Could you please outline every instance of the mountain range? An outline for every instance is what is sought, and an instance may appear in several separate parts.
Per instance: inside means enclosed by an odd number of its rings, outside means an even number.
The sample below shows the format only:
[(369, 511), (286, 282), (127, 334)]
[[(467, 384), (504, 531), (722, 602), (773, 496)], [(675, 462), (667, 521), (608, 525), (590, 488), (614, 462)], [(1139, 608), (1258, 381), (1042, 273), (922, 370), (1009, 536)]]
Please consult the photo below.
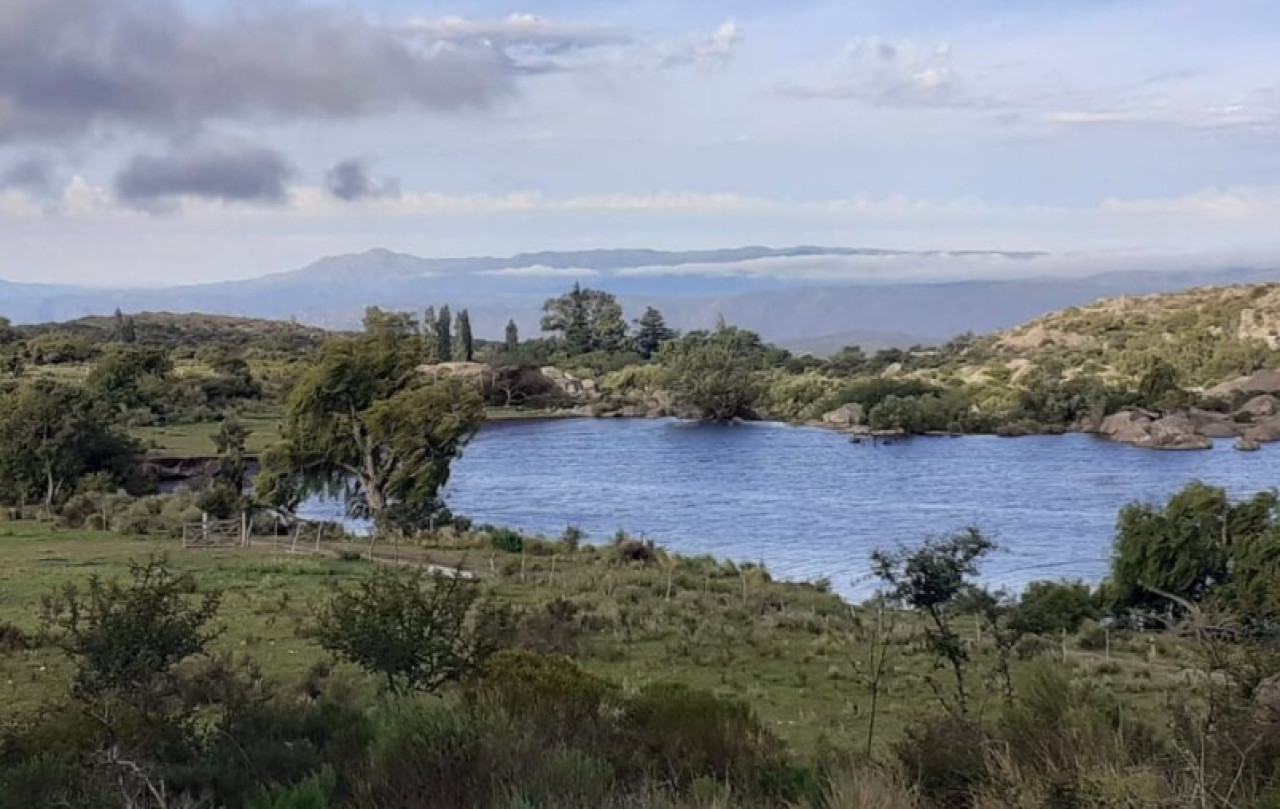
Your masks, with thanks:
[[(747, 247), (734, 249), (678, 252), (627, 249), (532, 253), (515, 256), (429, 259), (380, 249), (324, 258), (300, 269), (247, 280), (157, 288), (93, 288), (0, 282), (0, 314), (17, 323), (56, 321), (123, 311), (199, 312), (297, 321), (326, 328), (357, 327), (365, 306), (419, 310), (434, 304), (468, 309), (478, 336), (499, 338), (508, 319), (514, 319), (525, 336), (536, 334), (542, 300), (563, 292), (575, 282), (617, 294), (632, 318), (651, 305), (662, 310), (671, 326), (682, 329), (709, 327), (719, 318), (759, 332), (766, 340), (820, 355), (854, 343), (869, 349), (942, 341), (963, 331), (986, 332), (1010, 327), (1048, 312), (1118, 295), (1176, 291), (1201, 286), (1280, 280), (1280, 268), (1218, 267), (1194, 271), (1115, 270), (1076, 277), (1035, 277), (1040, 252), (917, 252), (848, 248), (805, 247), (785, 248)], [(996, 280), (892, 280), (942, 263), (977, 269), (997, 265), (1006, 277)]]

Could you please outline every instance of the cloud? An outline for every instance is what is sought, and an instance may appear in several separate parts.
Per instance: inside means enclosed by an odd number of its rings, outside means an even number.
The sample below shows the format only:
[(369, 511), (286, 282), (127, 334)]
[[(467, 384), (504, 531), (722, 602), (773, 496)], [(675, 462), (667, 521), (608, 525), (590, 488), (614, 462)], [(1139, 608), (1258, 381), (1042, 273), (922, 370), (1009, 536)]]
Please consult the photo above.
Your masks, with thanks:
[(477, 20), (454, 16), (432, 19), (414, 19), (404, 25), (403, 30), (429, 41), (455, 43), (470, 46), (492, 47), (517, 52), (534, 52), (552, 54), (615, 45), (631, 44), (633, 36), (622, 28), (610, 26), (596, 26), (559, 22), (528, 14), (514, 14), (502, 20)]
[(275, 150), (249, 145), (205, 145), (161, 155), (138, 155), (126, 164), (116, 176), (114, 184), (115, 195), (125, 204), (145, 209), (186, 197), (231, 202), (282, 203), (288, 198), (287, 182), (294, 172), (287, 160)]
[(876, 36), (855, 41), (847, 46), (840, 63), (830, 75), (816, 79), (783, 83), (778, 89), (782, 94), (799, 98), (854, 99), (885, 107), (947, 107), (976, 105), (980, 100), (966, 91), (954, 68), (951, 47), (946, 44), (927, 45), (909, 40), (891, 41)]
[(689, 65), (708, 67), (720, 67), (729, 61), (740, 44), (742, 38), (736, 21), (730, 20), (722, 24), (706, 39), (689, 45), (666, 56), (660, 62), (661, 67), (668, 68)]
[(334, 197), (349, 202), (367, 198), (396, 197), (400, 194), (398, 182), (392, 178), (375, 175), (368, 161), (356, 158), (351, 158), (339, 162), (328, 171), (325, 178), (325, 186)]
[(600, 271), (588, 268), (562, 267), (553, 267), (542, 265), (528, 265), (530, 266), (510, 267), (493, 270), (483, 271), (477, 274), (504, 277), (519, 277), (576, 278), (595, 277), (601, 275)]
[(511, 92), (518, 71), (498, 49), (479, 42), (437, 40), (425, 42), (392, 28), (319, 6), (299, 4), (238, 5), (235, 12), (196, 18), (174, 0), (5, 0), (0, 6), (0, 143), (20, 139), (80, 137), (100, 126), (157, 131), (193, 130), (210, 121), (232, 119), (344, 118), (403, 108), (446, 110), (484, 106)]
[(16, 189), (35, 194), (47, 193), (53, 187), (54, 173), (51, 164), (43, 157), (30, 157), (19, 160), (0, 172), (0, 190)]

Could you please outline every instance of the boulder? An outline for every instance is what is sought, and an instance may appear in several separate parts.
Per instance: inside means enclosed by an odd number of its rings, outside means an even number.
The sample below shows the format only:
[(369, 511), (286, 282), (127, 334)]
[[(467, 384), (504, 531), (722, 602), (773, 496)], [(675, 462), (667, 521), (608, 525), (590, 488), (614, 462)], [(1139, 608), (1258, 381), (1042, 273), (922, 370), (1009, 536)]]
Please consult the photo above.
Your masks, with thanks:
[(1184, 411), (1163, 416), (1140, 410), (1125, 410), (1107, 417), (1102, 423), (1098, 432), (1112, 440), (1145, 448), (1175, 450), (1207, 449), (1212, 447), (1212, 441), (1207, 437), (1198, 433), (1192, 420)]
[(1238, 436), (1242, 431), (1242, 426), (1230, 415), (1213, 411), (1192, 408), (1186, 412), (1197, 433), (1212, 438), (1226, 438)]
[(1261, 445), (1258, 441), (1246, 436), (1239, 437), (1234, 445), (1234, 449), (1241, 451), (1257, 451), (1261, 449)]
[(840, 428), (848, 428), (863, 424), (865, 420), (865, 409), (861, 404), (851, 403), (842, 406), (826, 413), (822, 416), (822, 421), (825, 426)]
[(1241, 377), (1222, 383), (1207, 390), (1206, 394), (1213, 397), (1228, 399), (1237, 394), (1280, 394), (1280, 370), (1262, 370), (1248, 376)]
[(1280, 412), (1280, 399), (1271, 394), (1260, 394), (1250, 399), (1235, 412), (1237, 416), (1246, 414), (1254, 418), (1273, 416)]
[(1256, 442), (1262, 443), (1280, 441), (1280, 415), (1274, 415), (1255, 420), (1244, 432), (1244, 437)]

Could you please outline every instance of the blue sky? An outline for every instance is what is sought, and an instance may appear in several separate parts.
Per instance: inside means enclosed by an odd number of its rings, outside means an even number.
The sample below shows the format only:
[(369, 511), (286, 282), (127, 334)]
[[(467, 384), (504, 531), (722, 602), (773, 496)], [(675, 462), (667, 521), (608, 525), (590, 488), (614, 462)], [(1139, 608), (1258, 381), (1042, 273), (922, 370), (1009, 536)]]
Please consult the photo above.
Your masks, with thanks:
[(1040, 0), (799, 0), (791, 2), (400, 2), (243, 3), (184, 0), (9, 0), (0, 13), (0, 277), (13, 280), (164, 284), (241, 277), (298, 266), (326, 254), (380, 246), (430, 256), (609, 246), (677, 248), (806, 243), (932, 249), (1040, 249), (1077, 258), (1056, 270), (1107, 268), (1135, 260), (1272, 261), (1280, 249), (1280, 5), (1260, 0)]

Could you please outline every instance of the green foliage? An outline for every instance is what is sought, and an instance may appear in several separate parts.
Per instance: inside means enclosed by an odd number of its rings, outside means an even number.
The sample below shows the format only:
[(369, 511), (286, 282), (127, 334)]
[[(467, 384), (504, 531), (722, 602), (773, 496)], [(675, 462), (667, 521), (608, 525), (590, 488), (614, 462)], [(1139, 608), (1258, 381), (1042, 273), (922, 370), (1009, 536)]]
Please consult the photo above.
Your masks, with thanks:
[(521, 553), (524, 548), (524, 537), (520, 532), (505, 528), (495, 528), (489, 531), (490, 545), (496, 550), (507, 553)]
[(557, 334), (565, 351), (570, 357), (593, 352), (620, 352), (627, 348), (627, 328), (622, 308), (613, 295), (597, 290), (583, 289), (576, 283), (570, 292), (560, 297), (547, 300), (544, 304), (541, 324), (543, 331)]
[(428, 524), (439, 510), (438, 491), (447, 481), (451, 463), (478, 429), (483, 417), (483, 400), (478, 388), (460, 377), (424, 378), (417, 370), (421, 343), (408, 332), (376, 332), (355, 338), (337, 338), (324, 346), (297, 384), (286, 407), (285, 441), (263, 457), (268, 486), (265, 497), (275, 505), (286, 505), (304, 493), (324, 490), (344, 492), (350, 513), (371, 517), (380, 528), (413, 531)]
[(48, 512), (69, 497), (82, 476), (103, 472), (118, 485), (134, 492), (143, 492), (147, 485), (140, 466), (141, 449), (135, 442), (113, 430), (102, 408), (83, 390), (47, 380), (32, 380), (21, 383), (15, 392), (0, 400), (0, 498), (9, 503), (43, 502)]
[(757, 334), (721, 324), (713, 332), (695, 331), (665, 344), (659, 354), (659, 360), (666, 372), (666, 380), (681, 406), (688, 409), (705, 421), (725, 421), (737, 418), (754, 418), (761, 388), (758, 372), (766, 366), (767, 350)]
[(1119, 516), (1111, 572), (1106, 589), (1113, 611), (1144, 610), (1181, 613), (1183, 609), (1173, 598), (1197, 603), (1213, 596), (1238, 600), (1265, 615), (1280, 616), (1280, 604), (1264, 596), (1243, 577), (1236, 579), (1235, 570), (1243, 560), (1242, 572), (1251, 573), (1275, 569), (1270, 562), (1280, 556), (1280, 533), (1277, 529), (1277, 494), (1265, 491), (1242, 503), (1232, 503), (1223, 489), (1196, 482), (1174, 495), (1164, 507), (1136, 502), (1125, 507)]
[(443, 305), (439, 311), (435, 329), (435, 343), (439, 362), (450, 362), (454, 359), (453, 342), (453, 335), (451, 331), (451, 313), (448, 305)]
[(1030, 584), (1025, 588), (1010, 618), (1011, 624), (1020, 632), (1038, 634), (1057, 634), (1063, 632), (1076, 633), (1086, 620), (1100, 618), (1101, 611), (1090, 588), (1082, 582), (1037, 581)]
[(326, 765), (321, 771), (290, 787), (273, 787), (246, 802), (246, 809), (330, 809), (337, 782), (337, 779), (331, 766)]
[(156, 349), (122, 344), (110, 346), (92, 368), (84, 384), (89, 393), (120, 412), (139, 408), (160, 410), (171, 395), (173, 365), (166, 351)]
[(950, 668), (954, 682), (954, 697), (950, 700), (941, 697), (945, 708), (962, 718), (968, 714), (968, 698), (967, 667), (970, 656), (968, 648), (954, 627), (954, 615), (960, 605), (972, 601), (977, 587), (971, 579), (978, 573), (978, 562), (995, 548), (994, 544), (974, 528), (946, 538), (929, 540), (915, 548), (906, 548), (894, 553), (878, 551), (872, 554), (873, 573), (889, 587), (884, 594), (890, 602), (922, 613), (928, 618), (923, 631), (926, 645), (939, 661)]
[(710, 693), (679, 684), (656, 684), (647, 687), (627, 702), (625, 710), (626, 723), (635, 735), (638, 747), (660, 770), (683, 782), (703, 777), (740, 782), (750, 774), (775, 759), (780, 751), (780, 743), (765, 730), (750, 707), (743, 702), (720, 698)]
[(499, 616), (479, 603), (480, 591), (476, 582), (457, 576), (431, 575), (421, 570), (381, 568), (360, 583), (356, 589), (339, 591), (322, 613), (319, 624), (319, 637), (322, 647), (384, 678), (389, 691), (436, 691), (445, 685), (476, 673), (502, 642), (496, 621)]
[(662, 313), (654, 307), (647, 307), (641, 317), (635, 321), (636, 329), (635, 340), (636, 350), (644, 360), (649, 360), (661, 349), (662, 345), (676, 336), (675, 332), (667, 327)]
[(504, 350), (509, 354), (515, 354), (519, 349), (520, 341), (518, 328), (514, 320), (509, 320), (505, 328), (504, 345)]
[(208, 592), (194, 604), (195, 582), (189, 575), (173, 573), (163, 558), (153, 558), (145, 563), (131, 565), (131, 581), (124, 583), (91, 577), (85, 592), (71, 584), (44, 600), (42, 618), (45, 628), (77, 662), (75, 692), (83, 698), (111, 695), (129, 701), (145, 701), (157, 678), (185, 658), (203, 651), (217, 633), (205, 628), (220, 607), (221, 593)]
[(468, 311), (464, 309), (457, 314), (456, 334), (460, 349), (460, 359), (471, 363), (474, 359), (474, 340)]

